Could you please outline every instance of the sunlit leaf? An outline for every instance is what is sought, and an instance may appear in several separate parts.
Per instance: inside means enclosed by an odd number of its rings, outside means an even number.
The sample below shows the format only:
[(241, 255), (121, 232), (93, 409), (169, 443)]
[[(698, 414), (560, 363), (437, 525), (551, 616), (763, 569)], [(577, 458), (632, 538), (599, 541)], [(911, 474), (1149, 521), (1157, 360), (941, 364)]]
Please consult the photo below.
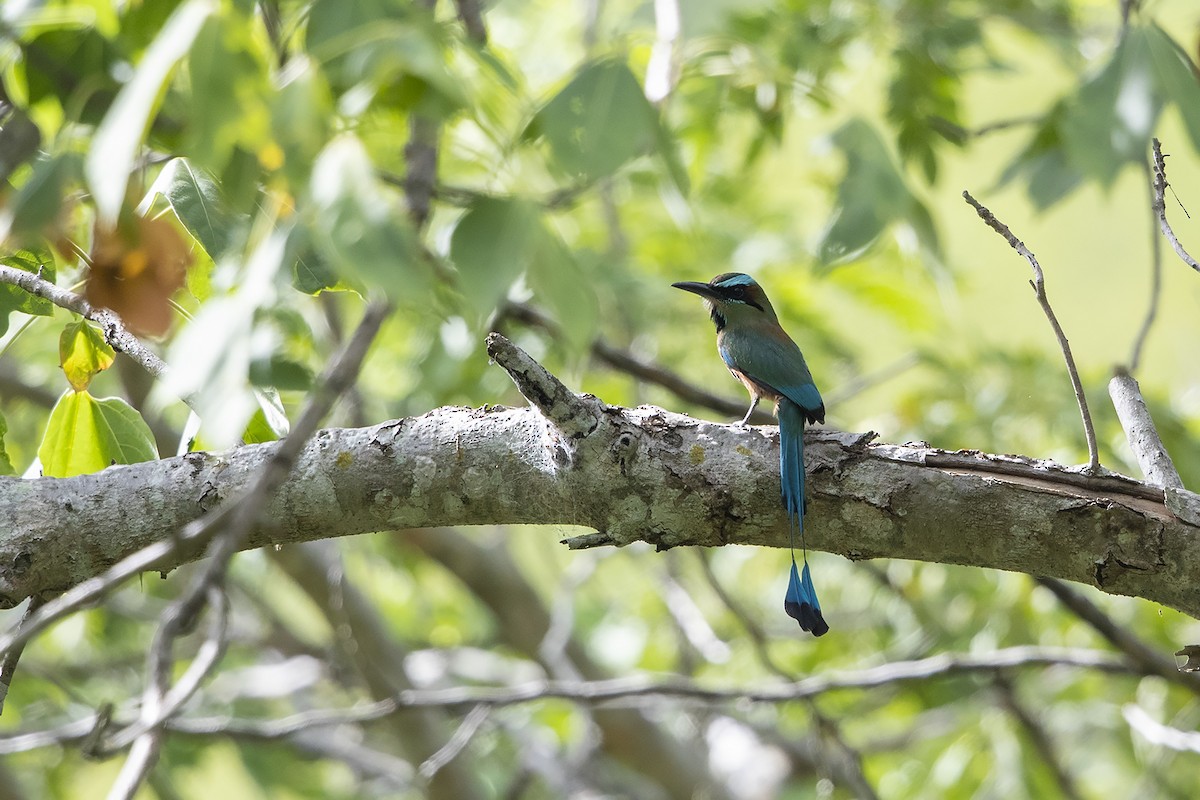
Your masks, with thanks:
[(1069, 162), (1063, 142), (1061, 127), (1066, 105), (1060, 102), (1046, 117), (1037, 128), (1032, 138), (1022, 151), (1005, 169), (998, 182), (998, 187), (1002, 187), (1019, 178), (1024, 178), (1028, 181), (1027, 192), (1030, 199), (1038, 209), (1045, 209), (1057, 202), (1078, 187), (1085, 178), (1080, 170)]
[(72, 388), (77, 392), (86, 390), (95, 375), (111, 366), (115, 358), (115, 351), (105, 340), (100, 330), (84, 319), (67, 324), (60, 336), (59, 343), (60, 364)]
[(313, 60), (297, 55), (288, 66), (285, 83), (272, 95), (270, 107), (274, 139), (282, 149), (283, 171), (292, 181), (299, 182), (307, 179), (312, 163), (328, 140), (333, 118), (333, 100), (324, 74)]
[(252, 17), (228, 8), (206, 20), (189, 52), (187, 60), (192, 110), (184, 136), (185, 149), (199, 163), (216, 172), (222, 169), (237, 145), (256, 154), (268, 146), (270, 131), (270, 116), (264, 100), (273, 94), (267, 76), (266, 55), (260, 51), (259, 40), (253, 34)]
[(249, 377), (252, 384), (259, 387), (270, 387), (280, 390), (288, 390), (305, 391), (311, 388), (314, 378), (312, 371), (305, 365), (277, 353), (272, 353), (263, 358), (253, 359), (249, 366)]
[(309, 11), (305, 37), (308, 51), (323, 62), (331, 83), (340, 91), (355, 87), (370, 87), (385, 94), (384, 100), (405, 109), (420, 105), (423, 112), (443, 115), (465, 103), (461, 88), (446, 66), (440, 32), (419, 7), (403, 0), (366, 0), (362, 2), (346, 3), (339, 0), (315, 0)]
[(1200, 152), (1200, 76), (1195, 65), (1185, 51), (1157, 25), (1150, 25), (1145, 30), (1146, 44), (1153, 62), (1158, 85), (1164, 97), (1175, 104), (1183, 119), (1194, 148)]
[(1132, 27), (1120, 41), (1111, 58), (1100, 72), (1083, 83), (1067, 105), (1062, 127), (1063, 138), (1071, 163), (1106, 186), (1111, 185), (1123, 165), (1143, 159), (1150, 135), (1161, 111), (1163, 103), (1150, 53), (1148, 37), (1144, 28)]
[(537, 298), (551, 310), (570, 347), (577, 352), (582, 352), (595, 336), (598, 323), (598, 309), (593, 285), (573, 258), (569, 249), (555, 236), (546, 233), (540, 240), (530, 268), (528, 280)]
[(140, 414), (121, 398), (96, 399), (86, 391), (67, 391), (52, 410), (38, 454), (44, 475), (59, 478), (96, 472), (114, 464), (130, 464), (158, 458), (153, 436)]
[(187, 158), (176, 158), (165, 165), (153, 189), (160, 192), (184, 227), (201, 246), (214, 262), (228, 254), (233, 239), (240, 235), (247, 222), (246, 218), (230, 211), (218, 185), (209, 174), (193, 165)]
[(121, 87), (116, 68), (125, 58), (118, 45), (92, 25), (66, 25), (47, 29), (35, 35), (27, 44), (29, 51), (38, 53), (39, 68), (26, 71), (30, 106), (47, 101), (61, 101), (66, 98), (77, 97), (82, 101), (78, 106), (67, 109), (75, 119), (91, 126), (100, 123)]

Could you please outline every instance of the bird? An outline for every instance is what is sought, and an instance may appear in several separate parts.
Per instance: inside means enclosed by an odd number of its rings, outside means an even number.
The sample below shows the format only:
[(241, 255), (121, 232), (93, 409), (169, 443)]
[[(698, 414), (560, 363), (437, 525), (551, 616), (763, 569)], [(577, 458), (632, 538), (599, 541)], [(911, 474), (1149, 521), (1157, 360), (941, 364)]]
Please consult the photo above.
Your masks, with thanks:
[[(800, 349), (780, 325), (778, 318), (764, 290), (751, 276), (732, 271), (718, 275), (707, 283), (690, 281), (674, 282), (673, 287), (698, 295), (704, 299), (716, 328), (718, 353), (733, 376), (742, 383), (750, 394), (751, 404), (739, 425), (746, 424), (762, 399), (774, 401), (780, 430), (781, 495), (788, 517), (792, 561), (784, 605), (786, 613), (797, 621), (803, 630), (819, 637), (828, 631), (812, 581), (803, 537), (806, 506), (803, 436), (806, 423), (824, 422), (825, 406)], [(803, 568), (798, 572), (795, 554), (795, 531), (799, 533), (803, 556)]]

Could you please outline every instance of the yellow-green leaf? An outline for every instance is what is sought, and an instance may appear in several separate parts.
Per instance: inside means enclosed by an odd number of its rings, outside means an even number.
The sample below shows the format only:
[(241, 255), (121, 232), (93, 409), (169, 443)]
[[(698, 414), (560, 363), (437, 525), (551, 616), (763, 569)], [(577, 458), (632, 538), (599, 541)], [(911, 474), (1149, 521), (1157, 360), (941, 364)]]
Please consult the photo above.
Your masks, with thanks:
[(44, 476), (65, 477), (96, 472), (115, 464), (130, 464), (158, 458), (151, 430), (137, 411), (119, 397), (96, 399), (86, 391), (64, 392), (53, 409), (38, 453)]
[(60, 363), (69, 383), (76, 393), (85, 391), (95, 375), (112, 365), (115, 357), (115, 351), (104, 339), (100, 331), (83, 319), (67, 325), (60, 336), (59, 348), (60, 352)]

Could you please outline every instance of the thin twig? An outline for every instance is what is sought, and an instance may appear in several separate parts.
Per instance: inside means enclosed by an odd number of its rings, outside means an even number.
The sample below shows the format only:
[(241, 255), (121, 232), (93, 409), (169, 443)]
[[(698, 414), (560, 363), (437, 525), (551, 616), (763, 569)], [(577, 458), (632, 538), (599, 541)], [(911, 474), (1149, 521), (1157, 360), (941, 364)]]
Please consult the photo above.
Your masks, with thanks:
[(1151, 744), (1166, 747), (1173, 750), (1183, 752), (1200, 753), (1200, 732), (1192, 731), (1183, 731), (1160, 723), (1152, 718), (1147, 712), (1137, 705), (1130, 703), (1122, 708), (1123, 715), (1129, 725)]
[[(134, 739), (134, 747), (110, 795), (113, 799), (132, 797), (158, 758), (162, 726), (179, 708), (166, 701), (166, 684), (173, 658), (173, 642), (185, 631), (214, 596), (224, 596), (219, 587), (223, 585), (229, 562), (249, 534), (277, 488), (285, 481), (302, 449), (339, 397), (356, 379), (366, 352), (390, 310), (389, 303), (377, 300), (370, 304), (350, 341), (325, 372), (289, 435), (282, 441), (249, 491), (236, 501), (229, 526), (213, 538), (206, 561), (190, 586), (165, 612), (150, 651), (146, 691), (143, 700), (144, 709), (140, 725), (146, 729)], [(108, 747), (120, 746), (133, 735), (128, 728), (113, 737)], [(195, 679), (197, 686), (211, 664)], [(183, 681), (175, 688), (187, 686)], [(221, 626), (223, 648), (223, 620)]]
[(977, 212), (981, 219), (1004, 238), (1015, 251), (1029, 262), (1035, 277), (1030, 283), (1060, 345), (1082, 418), (1089, 455), (1088, 470), (1094, 473), (1099, 470), (1099, 457), (1095, 433), (1082, 384), (1067, 338), (1055, 315), (1046, 295), (1043, 271), (1033, 253), (1012, 232), (1005, 224), (998, 220), (992, 212), (977, 201), (968, 191), (963, 191), (963, 197)]
[(1200, 673), (1181, 672), (1176, 668), (1174, 660), (1141, 639), (1124, 626), (1118, 624), (1090, 600), (1063, 581), (1051, 578), (1040, 577), (1035, 579), (1037, 583), (1052, 592), (1061, 604), (1089, 625), (1107, 641), (1127, 656), (1130, 661), (1147, 674), (1158, 676), (1170, 682), (1186, 688), (1200, 696)]
[(1001, 704), (1025, 731), (1033, 745), (1032, 750), (1049, 768), (1059, 789), (1059, 796), (1068, 800), (1081, 800), (1082, 795), (1073, 776), (1067, 769), (1052, 738), (1042, 723), (1025, 705), (1019, 698), (1015, 686), (1007, 675), (997, 675), (993, 681), (999, 693)]
[[(401, 691), (394, 697), (345, 709), (312, 709), (276, 719), (249, 719), (226, 716), (176, 717), (164, 723), (166, 730), (193, 735), (234, 736), (245, 739), (278, 740), (309, 729), (376, 721), (406, 709), (425, 708), (469, 709), (479, 705), (498, 708), (551, 699), (561, 699), (591, 706), (669, 697), (709, 704), (740, 703), (784, 703), (842, 690), (859, 690), (912, 682), (975, 674), (990, 675), (1016, 669), (1036, 667), (1064, 667), (1138, 676), (1147, 674), (1124, 656), (1093, 649), (1040, 647), (1027, 645), (1001, 649), (990, 653), (944, 653), (923, 659), (892, 662), (869, 668), (830, 673), (781, 684), (718, 688), (701, 681), (677, 678), (657, 679), (641, 676), (595, 681), (535, 681), (511, 686), (491, 687), (469, 686)], [(46, 730), (14, 733), (0, 737), (0, 756), (80, 741), (95, 727), (99, 714)]]
[(103, 332), (105, 340), (115, 350), (124, 353), (134, 360), (153, 376), (162, 377), (167, 370), (167, 365), (152, 351), (147, 348), (126, 328), (118, 315), (109, 309), (95, 307), (81, 295), (47, 281), (36, 274), (5, 265), (0, 265), (0, 282), (18, 287), (34, 295), (48, 300), (55, 305), (75, 313), (99, 325)]
[[(17, 666), (24, 649), (23, 645), (7, 649), (0, 660), (0, 714), (2, 714), (7, 696), (10, 689)], [(18, 627), (25, 625), (27, 621), (45, 602), (43, 598), (36, 596), (31, 598), (19, 624)]]
[(487, 30), (483, 20), (482, 4), (481, 0), (455, 0), (454, 4), (460, 21), (470, 40), (481, 47), (487, 44), (488, 38)]
[(442, 748), (424, 761), (418, 769), (418, 774), (421, 779), (429, 781), (447, 764), (460, 754), (490, 715), (490, 708), (481, 705), (474, 708), (468, 713), (454, 733)]
[(1179, 241), (1167, 219), (1165, 209), (1165, 191), (1168, 185), (1165, 173), (1165, 157), (1161, 149), (1161, 142), (1154, 137), (1152, 144), (1154, 171), (1154, 210), (1158, 218), (1161, 231), (1181, 259), (1194, 270), (1200, 272), (1200, 264), (1187, 252)]
[(163, 638), (171, 635), (166, 626), (160, 627), (150, 653), (150, 678), (143, 696), (140, 720), (119, 732), (111, 742), (98, 749), (102, 752), (118, 749), (132, 741), (130, 753), (108, 795), (110, 800), (131, 800), (148, 777), (158, 758), (164, 734), (163, 726), (193, 694), (224, 654), (228, 606), (224, 593), (219, 587), (211, 586), (208, 603), (212, 610), (209, 633), (196, 658), (176, 685), (167, 690), (172, 659), (162, 653), (170, 651), (169, 641)]
[(198, 690), (201, 684), (223, 656), (227, 642), (228, 600), (222, 587), (210, 586), (206, 600), (210, 613), (208, 633), (195, 658), (178, 682), (169, 687), (170, 672), (174, 662), (170, 651), (171, 639), (185, 633), (181, 628), (191, 622), (177, 615), (170, 616), (174, 606), (163, 613), (168, 619), (157, 631), (148, 656), (148, 686), (143, 696), (140, 719), (112, 735), (108, 740), (100, 742), (89, 755), (106, 757), (124, 748), (148, 733), (160, 733), (164, 721), (175, 715), (180, 707)]

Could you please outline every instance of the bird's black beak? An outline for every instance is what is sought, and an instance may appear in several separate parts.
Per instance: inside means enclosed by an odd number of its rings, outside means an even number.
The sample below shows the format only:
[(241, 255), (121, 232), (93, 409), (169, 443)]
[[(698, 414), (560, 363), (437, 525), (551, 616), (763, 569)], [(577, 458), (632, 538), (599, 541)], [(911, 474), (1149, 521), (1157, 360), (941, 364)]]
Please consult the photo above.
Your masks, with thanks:
[(722, 299), (721, 295), (708, 284), (699, 282), (684, 281), (672, 283), (672, 287), (693, 293), (710, 300), (718, 300)]

